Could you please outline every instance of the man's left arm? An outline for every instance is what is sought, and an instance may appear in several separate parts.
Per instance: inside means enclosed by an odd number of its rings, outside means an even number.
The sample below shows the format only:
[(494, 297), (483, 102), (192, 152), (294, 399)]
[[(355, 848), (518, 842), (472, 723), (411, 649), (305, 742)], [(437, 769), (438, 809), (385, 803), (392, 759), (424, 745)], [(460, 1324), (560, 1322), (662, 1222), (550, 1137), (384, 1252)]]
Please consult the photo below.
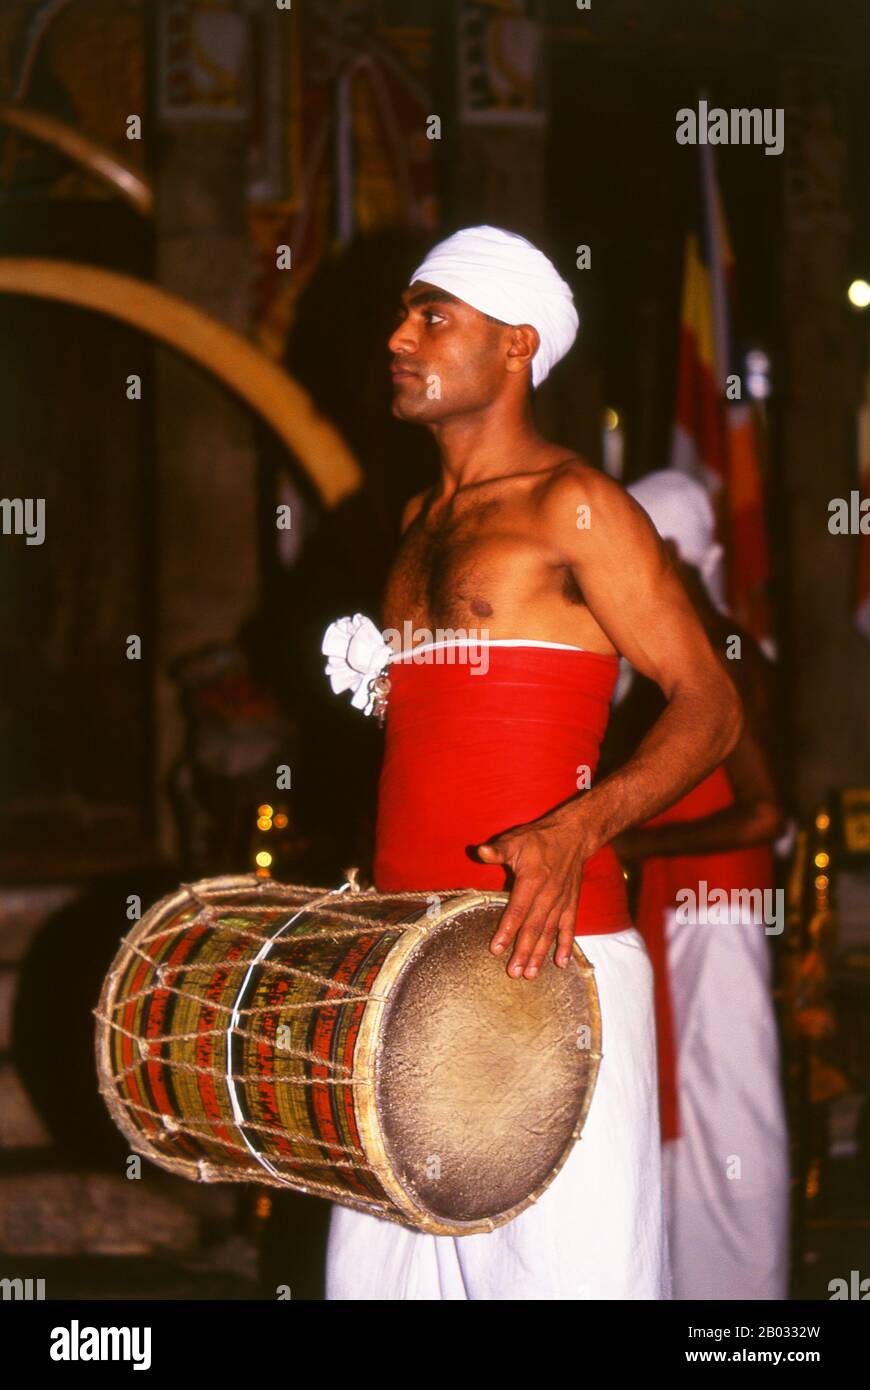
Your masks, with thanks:
[(621, 861), (630, 863), (654, 856), (716, 854), (771, 843), (785, 831), (785, 821), (774, 778), (760, 733), (750, 717), (750, 702), (738, 682), (745, 713), (743, 730), (736, 746), (723, 764), (733, 796), (732, 803), (715, 812), (690, 820), (667, 821), (658, 825), (632, 827), (615, 838), (613, 846)]
[(561, 478), (550, 490), (541, 524), (558, 557), (572, 569), (594, 618), (619, 653), (660, 686), (668, 703), (646, 736), (631, 759), (599, 783), (533, 822), (504, 833), (477, 850), (482, 861), (508, 864), (515, 874), (510, 900), (490, 947), (498, 954), (517, 938), (508, 973), (534, 978), (553, 941), (557, 939), (556, 962), (566, 966), (571, 956), (583, 862), (627, 827), (656, 815), (698, 783), (732, 751), (741, 730), (741, 704), (732, 682), (722, 667), (659, 538), (644, 511), (616, 482), (586, 469)]

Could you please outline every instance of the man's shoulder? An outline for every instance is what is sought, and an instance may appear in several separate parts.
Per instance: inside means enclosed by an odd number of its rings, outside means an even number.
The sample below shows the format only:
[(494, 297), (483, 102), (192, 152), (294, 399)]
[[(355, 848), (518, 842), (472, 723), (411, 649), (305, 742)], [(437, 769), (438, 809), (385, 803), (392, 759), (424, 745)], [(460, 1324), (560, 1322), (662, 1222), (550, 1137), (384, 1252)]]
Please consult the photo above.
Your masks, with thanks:
[(648, 516), (623, 485), (600, 470), (581, 460), (572, 460), (552, 472), (541, 495), (539, 513), (541, 531), (570, 563), (607, 563), (609, 568), (659, 556), (657, 564), (661, 565), (662, 545)]
[(541, 480), (540, 503), (543, 513), (554, 518), (570, 514), (576, 516), (580, 507), (588, 507), (591, 518), (596, 509), (612, 518), (632, 509), (632, 499), (623, 486), (596, 467), (579, 458), (572, 458), (559, 464)]

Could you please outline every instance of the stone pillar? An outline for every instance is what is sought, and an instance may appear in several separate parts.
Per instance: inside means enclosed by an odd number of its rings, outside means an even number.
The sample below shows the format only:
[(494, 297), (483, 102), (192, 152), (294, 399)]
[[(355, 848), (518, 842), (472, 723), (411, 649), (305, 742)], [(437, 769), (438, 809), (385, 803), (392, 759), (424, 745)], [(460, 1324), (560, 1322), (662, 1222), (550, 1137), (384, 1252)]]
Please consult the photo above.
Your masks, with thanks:
[[(435, 37), (437, 82), (434, 109), (449, 112), (441, 161), (445, 226), (484, 224), (502, 226), (529, 238), (553, 255), (566, 279), (578, 289), (583, 289), (583, 276), (574, 269), (575, 247), (582, 238), (577, 228), (548, 224), (547, 154), (549, 110), (546, 75), (546, 29), (543, 4), (533, 5), (527, 15), (502, 14), (497, 7), (471, 14), (454, 3), (438, 12)], [(554, 379), (545, 383), (536, 401), (536, 424), (543, 435), (596, 463), (600, 461), (602, 411), (599, 376), (584, 347), (582, 297), (577, 296), (582, 325), (579, 339)]]
[(860, 393), (863, 343), (846, 301), (851, 226), (845, 207), (847, 153), (835, 74), (813, 64), (794, 64), (784, 73), (781, 103), (786, 109), (784, 240), (781, 279), (786, 345), (783, 474), (779, 488), (787, 540), (781, 568), (785, 576), (785, 684), (792, 706), (792, 741), (796, 803), (807, 813), (835, 786), (870, 781), (870, 650), (854, 626), (856, 538), (828, 533), (829, 502), (856, 487), (855, 422)]
[[(257, 599), (257, 468), (252, 426), (243, 408), (226, 390), (189, 363), (161, 348), (157, 353), (155, 402), (156, 546), (154, 659), (155, 677), (157, 839), (163, 854), (175, 851), (175, 829), (167, 796), (166, 776), (180, 750), (182, 730), (175, 689), (167, 674), (174, 658), (207, 643), (232, 639)], [(170, 0), (160, 0), (156, 26), (155, 99), (159, 135), (155, 162), (157, 283), (245, 334), (249, 323), (250, 252), (246, 222), (247, 95), (245, 90), (248, 33), (243, 9), (210, 17), (206, 4), (181, 33)], [(209, 67), (197, 68), (203, 45), (208, 48)]]

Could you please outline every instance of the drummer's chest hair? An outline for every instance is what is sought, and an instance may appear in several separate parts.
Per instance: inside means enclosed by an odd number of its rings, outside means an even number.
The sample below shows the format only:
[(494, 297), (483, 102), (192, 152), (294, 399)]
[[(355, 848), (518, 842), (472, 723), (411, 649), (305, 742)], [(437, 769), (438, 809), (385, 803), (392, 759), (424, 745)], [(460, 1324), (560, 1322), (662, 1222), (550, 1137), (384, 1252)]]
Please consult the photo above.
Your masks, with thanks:
[[(484, 624), (488, 618), (498, 619), (517, 596), (517, 589), (528, 582), (535, 565), (536, 544), (529, 519), (500, 497), (493, 497), (455, 505), (435, 518), (419, 515), (406, 531), (385, 589), (383, 620), (391, 626), (408, 621), (453, 626)], [(550, 566), (552, 595), (569, 608), (585, 606), (584, 596), (569, 567)]]
[(487, 534), (495, 541), (493, 524), (504, 506), (499, 498), (492, 498), (455, 506), (435, 519), (419, 517), (406, 530), (389, 577), (385, 598), (388, 617), (419, 621), (426, 618), (445, 623), (461, 622), (469, 615), (484, 619), (492, 614), (491, 594), (486, 594), (493, 582), (492, 564), (480, 564), (480, 548)]

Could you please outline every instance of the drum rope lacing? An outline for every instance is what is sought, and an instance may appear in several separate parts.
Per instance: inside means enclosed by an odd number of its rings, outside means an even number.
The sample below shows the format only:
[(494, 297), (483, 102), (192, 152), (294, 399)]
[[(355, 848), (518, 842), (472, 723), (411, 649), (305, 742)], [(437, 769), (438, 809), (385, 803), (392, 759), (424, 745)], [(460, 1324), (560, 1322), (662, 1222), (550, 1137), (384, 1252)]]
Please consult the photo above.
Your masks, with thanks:
[[(227, 1082), (233, 1116), (245, 1147), (233, 1143), (212, 1132), (208, 1141), (238, 1154), (249, 1152), (279, 1181), (282, 1175), (251, 1144), (244, 1131), (248, 1127), (263, 1135), (273, 1134), (291, 1141), (316, 1144), (310, 1135), (295, 1134), (283, 1126), (273, 1126), (243, 1119), (235, 1085), (236, 1081), (294, 1081), (298, 1084), (301, 1079), (251, 1075), (235, 1076), (231, 1070), (231, 1040), (233, 1025), (243, 1014), (248, 1015), (275, 1013), (275, 1007), (243, 1010), (238, 1006), (257, 962), (273, 967), (277, 965), (265, 958), (274, 941), (307, 909), (321, 907), (316, 898), (305, 900), (291, 917), (269, 936), (248, 932), (237, 934), (260, 941), (262, 949), (250, 961), (234, 962), (234, 966), (247, 965), (248, 969), (233, 1006), (212, 1000), (211, 1007), (230, 1014), (230, 1022), (226, 1030), (222, 1028), (183, 1034), (154, 1035), (144, 1039), (125, 1028), (115, 1019), (106, 1019), (95, 1009), (96, 1016), (138, 1045), (141, 1060), (150, 1060), (151, 1048), (167, 1043), (192, 1040), (226, 1034)], [(127, 1109), (160, 1121), (169, 1132), (188, 1133), (195, 1138), (197, 1129), (214, 1130), (224, 1126), (221, 1120), (188, 1121), (184, 1123), (121, 1095), (116, 1090), (115, 1099)], [(136, 944), (127, 942), (129, 950), (153, 966), (161, 989), (200, 1004), (202, 996), (171, 986), (165, 977), (167, 971), (173, 978), (188, 966), (169, 967), (157, 962)], [(347, 1067), (303, 1050), (295, 1049), (287, 1055), (300, 1056), (344, 1073), (347, 1079), (337, 1082), (330, 1078), (319, 1078), (319, 1084), (353, 1084)], [(364, 1001), (373, 996), (356, 994), (330, 978), (284, 967), (293, 973), (309, 977), (318, 982), (344, 991), (345, 997), (338, 1002), (345, 1004), (357, 999)], [(361, 1166), (370, 1171), (369, 1165), (334, 1159), (305, 1158), (297, 1160), (306, 1166), (345, 1167), (358, 1170)], [(221, 920), (213, 905), (204, 901), (191, 885), (184, 887), (203, 909), (199, 917), (205, 916), (211, 925), (219, 925)], [(212, 1075), (210, 1068), (166, 1058), (166, 1064), (176, 1070)], [(136, 1001), (153, 993), (152, 985), (113, 1004), (113, 1009), (126, 1008)], [(365, 1160), (365, 1155), (358, 1147), (337, 1142), (329, 1146), (358, 1160)], [(350, 889), (356, 891), (353, 871), (349, 871), (348, 880), (337, 889), (325, 890), (321, 896), (327, 898)], [(150, 942), (185, 929), (191, 923), (188, 918), (183, 924), (167, 931), (159, 931), (141, 940)], [(114, 1077), (115, 1086), (126, 1077), (138, 1069), (135, 1065), (117, 1070)], [(260, 1036), (239, 1027), (234, 1035), (261, 1042)], [(214, 963), (197, 963), (189, 968), (214, 972)], [(200, 1160), (198, 1165), (201, 1169), (206, 1160)]]
[[(233, 1029), (239, 1018), (239, 1006), (256, 966), (263, 962), (277, 939), (304, 913), (319, 908), (323, 905), (317, 898), (304, 904), (264, 942), (259, 952), (250, 963), (237, 993), (226, 1032), (226, 1080), (233, 1116), (240, 1130), (242, 1140), (257, 1162), (276, 1179), (281, 1177), (269, 1160), (252, 1145), (245, 1131), (243, 1113), (236, 1089), (236, 1078), (232, 1072)], [(352, 881), (349, 877), (339, 888), (326, 895), (326, 901), (352, 887)]]
[[(236, 936), (260, 946), (255, 956), (233, 962), (233, 969), (246, 968), (233, 1005), (212, 1000), (209, 1007), (229, 1015), (227, 1027), (139, 1037), (114, 1018), (97, 1017), (137, 1045), (141, 1061), (151, 1060), (152, 1050), (166, 1044), (224, 1035), (226, 1039), (226, 1084), (233, 1116), (245, 1148), (211, 1132), (208, 1141), (237, 1154), (249, 1153), (279, 1182), (282, 1175), (251, 1143), (245, 1130), (315, 1145), (310, 1135), (294, 1134), (282, 1126), (272, 1126), (244, 1119), (235, 1082), (256, 1083), (260, 1081), (298, 1085), (363, 1085), (369, 1083), (355, 1080), (347, 1066), (303, 1049), (284, 1049), (287, 1056), (302, 1058), (340, 1074), (332, 1077), (309, 1078), (233, 1073), (231, 1062), (231, 1045), (233, 1037), (261, 1042), (261, 1036), (237, 1025), (241, 1019), (276, 1013), (275, 1006), (244, 1008), (240, 1005), (256, 966), (307, 979), (330, 988), (332, 998), (281, 1005), (282, 1012), (297, 1009), (301, 1011), (380, 999), (384, 1003), (384, 996), (362, 994), (332, 978), (267, 959), (274, 942), (303, 915), (315, 910), (334, 922), (349, 922), (350, 927), (333, 927), (294, 936), (294, 941), (372, 934), (401, 933), (415, 924), (366, 922), (358, 913), (341, 912), (330, 901), (348, 890), (357, 898), (406, 900), (410, 897), (437, 902), (439, 895), (430, 892), (383, 894), (360, 888), (357, 869), (350, 868), (344, 883), (333, 889), (312, 890), (281, 925), (271, 933), (233, 929)], [(201, 996), (171, 983), (181, 975), (214, 974), (214, 962), (181, 963), (173, 966), (157, 961), (143, 947), (184, 932), (192, 923), (189, 915), (169, 928), (159, 928), (127, 946), (131, 952), (153, 967), (160, 990), (201, 1004)], [(195, 919), (211, 926), (227, 925), (223, 916), (261, 915), (261, 905), (235, 904), (226, 900), (233, 894), (262, 889), (263, 879), (231, 889), (224, 887), (211, 900), (190, 884), (181, 885), (201, 910)], [(128, 1110), (160, 1121), (169, 1132), (188, 1133), (195, 1139), (197, 1130), (222, 1128), (222, 1120), (183, 1122), (116, 1093), (114, 1098)], [(297, 1158), (305, 1166), (366, 1168), (364, 1153), (354, 1146), (334, 1142), (329, 1146), (358, 1160), (356, 1164), (335, 1159)], [(174, 1070), (212, 1076), (210, 1068), (169, 1058), (163, 1064)], [(113, 1004), (113, 1011), (122, 1010), (154, 993), (153, 983)], [(138, 1068), (136, 1064), (115, 1071), (115, 1086)], [(280, 896), (280, 886), (269, 881), (270, 896)], [(460, 896), (468, 890), (447, 890), (443, 896)]]
[[(229, 1035), (262, 1044), (267, 1034), (233, 1026), (231, 1021), (278, 1014), (291, 1007), (300, 1009), (333, 1008), (385, 998), (371, 993), (362, 995), (338, 980), (267, 959), (273, 944), (311, 909), (324, 921), (314, 930), (292, 935), (293, 942), (389, 935), (398, 937), (410, 930), (425, 936), (430, 929), (424, 912), (408, 922), (406, 912), (394, 913), (396, 920), (385, 924), (369, 918), (366, 912), (341, 912), (333, 900), (350, 890), (361, 909), (372, 899), (380, 906), (390, 902), (427, 901), (434, 911), (443, 900), (470, 896), (478, 902), (507, 901), (507, 893), (462, 889), (385, 892), (359, 889), (354, 871), (347, 870), (348, 880), (338, 888), (321, 889), (279, 884), (253, 876), (224, 879), (217, 883), (181, 884), (181, 893), (156, 905), (130, 936), (144, 925), (147, 935), (122, 942), (129, 956), (108, 973), (101, 998), (105, 1005), (92, 1011), (111, 1032), (119, 1033), (137, 1046), (141, 1079), (135, 1090), (150, 1084), (142, 1062), (218, 1077), (221, 1070), (154, 1056), (152, 1049), (174, 1040), (189, 1042), (215, 1036), (227, 1036), (227, 1096), (234, 1096), (233, 1118), (180, 1118), (119, 1095), (120, 1084), (137, 1066), (116, 1068), (122, 1057), (100, 1063), (100, 1090), (134, 1150), (166, 1167), (207, 1182), (266, 1182), (323, 1197), (406, 1226), (411, 1224), (393, 1202), (379, 1199), (369, 1190), (349, 1187), (344, 1179), (332, 1183), (308, 1175), (316, 1167), (373, 1176), (383, 1191), (381, 1171), (366, 1160), (366, 1152), (355, 1145), (339, 1142), (337, 1134), (326, 1139), (292, 1132), (286, 1126), (243, 1120), (233, 1083), (281, 1082), (296, 1084), (352, 1086), (356, 1083), (345, 1065), (306, 1051), (281, 1047), (281, 1052), (346, 1075), (313, 1079), (275, 1076), (234, 1075), (231, 1065)], [(247, 971), (232, 1005), (172, 984), (182, 973), (193, 983), (197, 972), (213, 976), (221, 962), (167, 962), (177, 952), (172, 938), (192, 928), (223, 930), (235, 950), (248, 941), (258, 947), (256, 955), (233, 959), (222, 984), (232, 986), (237, 971)], [(143, 1036), (131, 1033), (114, 1014), (156, 993), (169, 993), (230, 1015), (230, 1026), (191, 1033)], [(306, 1003), (244, 1008), (242, 1000), (258, 962), (261, 969), (283, 971), (328, 987), (331, 997)], [(270, 1136), (324, 1151), (329, 1157), (271, 1154), (267, 1160), (248, 1140), (247, 1129), (263, 1142)], [(204, 1141), (240, 1161), (231, 1169), (224, 1168), (222, 1155), (180, 1157), (178, 1147), (171, 1146), (171, 1135), (187, 1136), (195, 1143)], [(153, 972), (149, 986), (117, 1002), (118, 982), (141, 972), (131, 956), (149, 965)], [(117, 1118), (122, 1113), (141, 1116), (164, 1127), (164, 1135), (149, 1133), (146, 1124), (138, 1136)], [(248, 927), (247, 916), (262, 918), (270, 925), (281, 919), (269, 936)], [(170, 910), (184, 919), (168, 929), (148, 925), (165, 918)], [(140, 948), (164, 942), (161, 962)], [(495, 1229), (498, 1222), (490, 1217), (481, 1220), (481, 1229)], [(223, 1137), (234, 1129), (244, 1146)], [(282, 904), (294, 911), (283, 921)], [(111, 1085), (104, 1083), (104, 1072), (111, 1068)], [(588, 961), (581, 973), (595, 976)], [(262, 894), (270, 900), (251, 905)], [(537, 1190), (523, 1206), (537, 1200)], [(243, 1161), (251, 1156), (257, 1164)]]
[[(244, 1008), (239, 1006), (256, 966), (305, 978), (343, 992), (343, 997), (280, 1005), (282, 1012), (294, 1008), (302, 1011), (376, 1000), (386, 1003), (386, 996), (358, 993), (334, 979), (267, 959), (274, 942), (303, 914), (315, 910), (335, 923), (350, 923), (349, 927), (333, 926), (294, 935), (293, 942), (346, 936), (400, 934), (416, 927), (424, 935), (426, 926), (406, 920), (385, 924), (338, 909), (329, 901), (349, 890), (356, 901), (428, 901), (436, 909), (442, 898), (467, 896), (469, 889), (414, 890), (385, 893), (359, 887), (357, 869), (346, 869), (346, 881), (334, 889), (311, 888), (300, 903), (298, 887), (285, 886), (297, 910), (270, 935), (231, 927), (235, 934), (260, 946), (256, 956), (232, 962), (234, 969), (247, 967), (233, 1005), (210, 1000), (210, 1008), (231, 1014), (228, 1027), (189, 1033), (153, 1035), (145, 1039), (125, 1028), (119, 1021), (92, 1010), (99, 1020), (137, 1044), (141, 1061), (149, 1061), (152, 1046), (222, 1035), (226, 1036), (226, 1080), (233, 1116), (245, 1148), (210, 1132), (208, 1141), (239, 1155), (250, 1153), (280, 1186), (287, 1185), (285, 1176), (250, 1143), (244, 1129), (320, 1146), (310, 1135), (292, 1133), (285, 1127), (244, 1120), (235, 1083), (264, 1081), (300, 1085), (370, 1085), (368, 1081), (354, 1079), (345, 1065), (300, 1049), (282, 1049), (287, 1055), (304, 1058), (344, 1076), (313, 1078), (233, 1074), (231, 1063), (231, 1037), (262, 1041), (261, 1035), (233, 1026), (240, 1018), (276, 1013), (276, 1007)], [(194, 918), (211, 926), (228, 926), (224, 916), (241, 917), (262, 915), (262, 905), (228, 902), (232, 894), (248, 894), (268, 888), (270, 896), (280, 897), (283, 885), (253, 877), (233, 889), (223, 885), (213, 896), (204, 894), (191, 884), (181, 885), (201, 910)], [(140, 948), (189, 929), (192, 919), (189, 915), (173, 926), (155, 930), (136, 943), (126, 942), (129, 951), (154, 967), (159, 989), (200, 1004), (203, 997), (168, 982), (183, 973), (214, 973), (215, 962), (196, 962), (171, 966), (156, 960)], [(221, 1129), (225, 1120), (182, 1121), (119, 1094), (119, 1082), (138, 1069), (135, 1063), (114, 1072), (114, 1100), (128, 1110), (160, 1121), (167, 1131), (197, 1137), (197, 1131)], [(290, 1172), (294, 1165), (333, 1167), (374, 1172), (359, 1148), (331, 1140), (329, 1147), (358, 1161), (296, 1157), (286, 1162)], [(112, 1011), (122, 1010), (155, 992), (153, 984), (110, 1005)], [(172, 1069), (213, 1076), (210, 1068), (167, 1058), (162, 1063)], [(306, 1190), (328, 1196), (347, 1195), (333, 1185), (306, 1179)], [(390, 1205), (368, 1197), (359, 1209), (379, 1211), (394, 1220)], [(195, 1163), (204, 1179), (213, 1166), (204, 1158)], [(244, 1181), (256, 1174), (257, 1168), (240, 1170), (235, 1180)]]

